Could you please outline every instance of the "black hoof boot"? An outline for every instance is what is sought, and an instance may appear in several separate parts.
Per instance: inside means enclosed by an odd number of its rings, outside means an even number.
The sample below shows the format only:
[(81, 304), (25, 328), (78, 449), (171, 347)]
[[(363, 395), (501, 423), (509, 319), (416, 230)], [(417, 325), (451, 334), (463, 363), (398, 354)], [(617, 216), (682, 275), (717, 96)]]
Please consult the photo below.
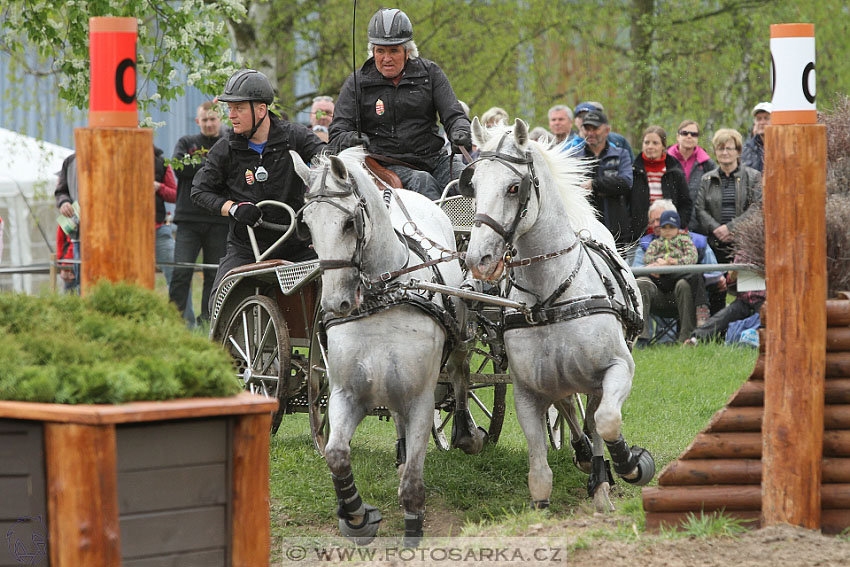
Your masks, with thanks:
[(614, 485), (614, 480), (611, 471), (610, 462), (601, 456), (597, 457), (595, 455), (592, 459), (592, 469), (587, 484), (587, 491), (589, 496), (593, 496), (598, 486), (606, 482), (610, 485)]
[(532, 500), (530, 504), (531, 509), (542, 510), (549, 508), (550, 502), (547, 498), (543, 500)]
[(592, 452), (592, 445), (588, 435), (582, 435), (582, 437), (574, 441), (571, 441), (571, 445), (574, 451), (573, 460), (574, 465), (581, 471), (586, 474), (590, 474), (591, 470)]
[(403, 542), (403, 546), (406, 548), (417, 548), (419, 545), (424, 534), (423, 530), (424, 518), (424, 512), (415, 514), (405, 512), (404, 515), (405, 530)]
[(655, 464), (652, 455), (645, 449), (635, 446), (629, 448), (621, 435), (616, 441), (606, 443), (614, 465), (614, 471), (626, 482), (640, 486), (645, 485), (651, 481), (655, 473)]

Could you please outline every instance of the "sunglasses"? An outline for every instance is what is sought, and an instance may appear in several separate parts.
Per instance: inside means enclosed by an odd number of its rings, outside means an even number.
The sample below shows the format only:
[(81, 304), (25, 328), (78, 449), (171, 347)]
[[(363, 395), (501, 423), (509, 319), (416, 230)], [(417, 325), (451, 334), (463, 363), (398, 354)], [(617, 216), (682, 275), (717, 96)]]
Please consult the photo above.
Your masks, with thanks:
[(699, 136), (699, 132), (685, 131), (679, 131), (678, 134), (682, 136), (689, 137), (698, 138)]

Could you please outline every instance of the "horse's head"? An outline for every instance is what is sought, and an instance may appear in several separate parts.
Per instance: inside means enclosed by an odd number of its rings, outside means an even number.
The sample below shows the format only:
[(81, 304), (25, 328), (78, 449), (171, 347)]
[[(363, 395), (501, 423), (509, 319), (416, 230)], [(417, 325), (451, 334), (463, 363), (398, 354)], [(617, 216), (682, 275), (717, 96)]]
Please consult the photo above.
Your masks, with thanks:
[[(322, 307), (326, 312), (343, 317), (348, 315), (359, 306), (362, 298), (361, 269), (363, 251), (367, 238), (368, 227), (365, 201), (345, 160), (335, 156), (317, 158), (314, 170), (307, 166), (296, 152), (290, 151), (296, 171), (309, 187), (302, 210), (303, 219), (311, 232), (314, 249), (319, 257), (322, 274)], [(353, 159), (348, 165), (354, 165)]]
[(475, 225), (472, 230), (466, 258), (466, 264), (475, 278), (487, 280), (495, 280), (500, 278), (504, 269), (504, 256), (509, 247), (534, 224), (539, 206), (539, 179), (535, 170), (529, 145), (528, 126), (523, 120), (516, 119), (512, 128), (485, 129), (475, 117), (472, 124), (473, 141), (482, 149), (476, 162), (461, 173), (460, 188), (462, 194), (475, 197), (476, 203)]

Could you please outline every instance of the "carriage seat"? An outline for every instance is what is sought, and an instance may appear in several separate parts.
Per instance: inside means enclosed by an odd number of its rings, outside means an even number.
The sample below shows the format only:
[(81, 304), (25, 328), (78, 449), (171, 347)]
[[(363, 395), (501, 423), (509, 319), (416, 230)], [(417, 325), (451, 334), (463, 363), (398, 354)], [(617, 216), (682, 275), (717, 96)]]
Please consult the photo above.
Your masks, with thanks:
[(403, 188), (402, 182), (397, 174), (383, 166), (375, 159), (373, 157), (367, 156), (365, 162), (367, 169), (374, 178), (379, 181), (378, 185), (382, 187), (388, 186), (399, 189)]

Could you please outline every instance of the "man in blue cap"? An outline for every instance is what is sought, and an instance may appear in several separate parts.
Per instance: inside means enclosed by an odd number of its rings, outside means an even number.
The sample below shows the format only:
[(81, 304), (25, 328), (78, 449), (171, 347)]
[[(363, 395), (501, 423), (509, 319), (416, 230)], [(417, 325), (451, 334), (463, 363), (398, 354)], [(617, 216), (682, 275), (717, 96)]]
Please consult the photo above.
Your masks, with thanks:
[[(596, 111), (605, 112), (603, 105), (595, 101), (585, 101), (576, 106), (575, 111), (574, 123), (579, 135), (569, 139), (561, 151), (569, 151), (583, 146), (585, 140), (580, 136), (581, 128), (585, 114), (590, 111)], [(615, 132), (609, 132), (608, 137), (608, 141), (615, 146), (626, 150), (633, 161), (635, 156), (631, 146), (624, 136)]]

